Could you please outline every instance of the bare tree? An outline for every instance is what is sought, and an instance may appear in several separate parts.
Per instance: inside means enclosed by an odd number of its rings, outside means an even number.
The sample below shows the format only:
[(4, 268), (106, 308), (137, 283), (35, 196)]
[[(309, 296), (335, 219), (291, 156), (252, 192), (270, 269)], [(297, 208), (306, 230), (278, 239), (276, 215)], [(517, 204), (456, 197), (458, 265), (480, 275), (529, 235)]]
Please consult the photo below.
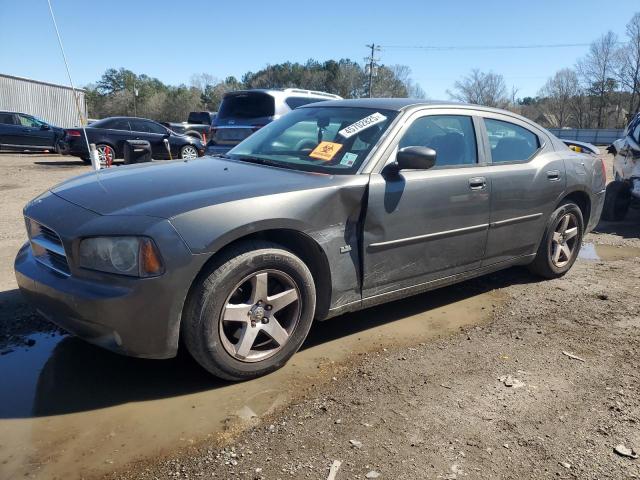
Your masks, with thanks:
[(596, 41), (591, 44), (589, 52), (582, 60), (578, 62), (577, 69), (585, 85), (587, 92), (597, 99), (596, 104), (596, 128), (602, 128), (603, 124), (604, 116), (609, 94), (616, 86), (615, 78), (615, 59), (616, 53), (617, 37), (613, 32), (609, 31)]
[(484, 73), (475, 68), (471, 73), (459, 81), (455, 82), (454, 87), (452, 91), (447, 90), (448, 95), (453, 99), (463, 102), (501, 108), (508, 106), (509, 100), (506, 87), (503, 76), (492, 72)]
[(621, 47), (617, 53), (617, 66), (618, 79), (622, 88), (630, 93), (628, 112), (629, 116), (631, 116), (640, 109), (640, 12), (634, 15), (626, 27), (626, 32), (628, 39), (628, 43)]
[(557, 128), (562, 128), (566, 126), (572, 111), (572, 101), (576, 96), (581, 94), (579, 82), (576, 72), (568, 67), (555, 73), (555, 75), (548, 80), (539, 92), (539, 96), (543, 98), (542, 107), (545, 114), (550, 125)]

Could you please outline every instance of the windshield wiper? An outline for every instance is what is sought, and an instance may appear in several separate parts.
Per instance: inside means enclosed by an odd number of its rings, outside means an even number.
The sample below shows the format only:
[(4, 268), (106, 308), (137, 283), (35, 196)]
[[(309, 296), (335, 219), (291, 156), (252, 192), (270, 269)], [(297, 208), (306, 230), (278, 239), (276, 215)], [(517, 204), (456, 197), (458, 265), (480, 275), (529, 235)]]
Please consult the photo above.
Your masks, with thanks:
[(223, 155), (223, 158), (228, 158), (228, 159), (244, 161), (250, 163), (279, 167), (285, 167), (281, 162), (274, 161), (260, 157), (253, 156), (247, 155), (236, 155), (232, 157), (227, 155)]

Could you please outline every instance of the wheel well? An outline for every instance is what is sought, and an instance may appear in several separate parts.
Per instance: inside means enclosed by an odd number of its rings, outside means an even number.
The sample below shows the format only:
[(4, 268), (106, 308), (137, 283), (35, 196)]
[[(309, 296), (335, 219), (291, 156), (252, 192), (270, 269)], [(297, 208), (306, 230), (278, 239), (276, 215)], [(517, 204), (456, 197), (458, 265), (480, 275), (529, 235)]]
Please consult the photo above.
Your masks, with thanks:
[(202, 268), (200, 272), (195, 278), (193, 282), (200, 278), (200, 274), (228, 250), (241, 242), (255, 240), (269, 241), (280, 245), (297, 255), (308, 267), (313, 277), (316, 289), (316, 318), (324, 318), (329, 310), (331, 294), (331, 273), (328, 260), (324, 252), (315, 240), (301, 232), (289, 229), (275, 229), (256, 232), (239, 238), (224, 246), (213, 255)]
[(574, 202), (580, 208), (583, 218), (584, 224), (585, 229), (589, 223), (590, 216), (591, 212), (591, 204), (589, 196), (584, 192), (580, 191), (576, 191), (569, 194), (562, 199), (563, 202), (569, 200)]

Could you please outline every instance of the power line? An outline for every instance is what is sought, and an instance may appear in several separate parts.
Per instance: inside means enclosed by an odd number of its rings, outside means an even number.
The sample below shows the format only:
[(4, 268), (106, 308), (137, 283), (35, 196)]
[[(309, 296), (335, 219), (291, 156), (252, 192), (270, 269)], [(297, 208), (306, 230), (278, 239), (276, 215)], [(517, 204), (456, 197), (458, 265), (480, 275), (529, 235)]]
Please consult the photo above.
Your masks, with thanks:
[(375, 52), (381, 51), (381, 47), (373, 43), (365, 46), (370, 49), (371, 53), (369, 57), (365, 57), (365, 61), (368, 62), (369, 73), (368, 78), (368, 97), (371, 98), (372, 96), (372, 85), (374, 73), (374, 69), (377, 67), (377, 63), (380, 59), (375, 58)]
[(564, 44), (540, 44), (518, 45), (472, 45), (450, 46), (422, 45), (382, 45), (381, 48), (392, 49), (415, 49), (435, 51), (468, 50), (496, 50), (519, 49), (545, 49), (562, 48), (583, 47), (587, 47), (591, 45), (590, 43), (568, 43)]

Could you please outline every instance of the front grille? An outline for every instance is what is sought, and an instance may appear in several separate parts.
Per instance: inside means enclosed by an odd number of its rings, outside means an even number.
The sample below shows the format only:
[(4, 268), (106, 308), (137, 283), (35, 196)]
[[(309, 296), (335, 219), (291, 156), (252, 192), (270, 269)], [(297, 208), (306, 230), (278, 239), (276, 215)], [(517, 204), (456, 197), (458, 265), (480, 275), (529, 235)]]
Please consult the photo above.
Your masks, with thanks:
[(26, 217), (26, 223), (32, 251), (36, 260), (43, 265), (65, 276), (69, 276), (70, 272), (65, 250), (61, 240), (57, 233), (54, 230)]

